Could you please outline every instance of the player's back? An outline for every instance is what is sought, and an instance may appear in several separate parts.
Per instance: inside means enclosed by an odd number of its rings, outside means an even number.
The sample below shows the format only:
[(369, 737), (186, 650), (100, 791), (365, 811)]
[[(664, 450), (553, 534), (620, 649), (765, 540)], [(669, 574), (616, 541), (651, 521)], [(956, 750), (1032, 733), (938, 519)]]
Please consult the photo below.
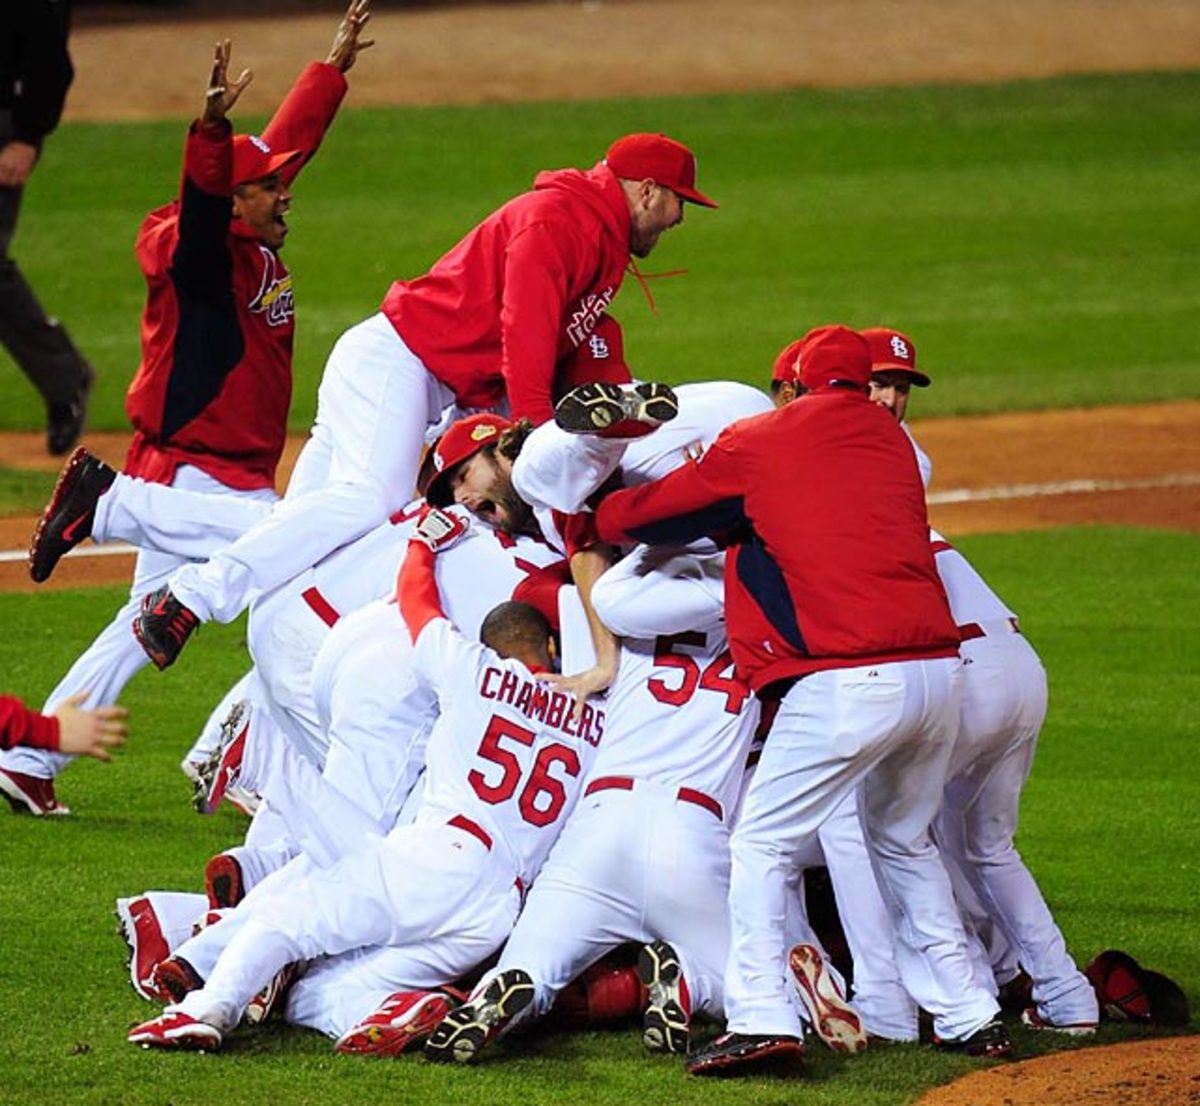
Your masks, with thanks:
[(571, 698), (538, 682), (536, 675), (516, 659), (504, 659), (480, 643), (467, 640), (443, 618), (425, 625), (414, 648), (414, 668), (436, 691), (441, 713), (427, 750), (425, 792), (417, 822), (465, 818), (479, 828), (493, 846), (507, 850), (522, 881), (533, 880), (575, 801), (604, 731), (604, 711), (589, 705), (578, 724), (571, 719)]

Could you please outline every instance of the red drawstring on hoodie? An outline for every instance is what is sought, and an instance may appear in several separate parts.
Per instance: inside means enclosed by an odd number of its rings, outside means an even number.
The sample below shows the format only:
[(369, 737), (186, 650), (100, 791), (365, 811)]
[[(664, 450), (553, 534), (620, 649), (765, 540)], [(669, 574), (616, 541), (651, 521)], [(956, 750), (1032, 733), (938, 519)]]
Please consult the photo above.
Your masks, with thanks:
[(656, 273), (642, 273), (635, 262), (631, 257), (628, 271), (632, 273), (643, 293), (653, 314), (659, 316), (656, 303), (647, 283), (649, 279), (667, 278), (685, 275), (690, 271), (686, 269), (679, 269)]

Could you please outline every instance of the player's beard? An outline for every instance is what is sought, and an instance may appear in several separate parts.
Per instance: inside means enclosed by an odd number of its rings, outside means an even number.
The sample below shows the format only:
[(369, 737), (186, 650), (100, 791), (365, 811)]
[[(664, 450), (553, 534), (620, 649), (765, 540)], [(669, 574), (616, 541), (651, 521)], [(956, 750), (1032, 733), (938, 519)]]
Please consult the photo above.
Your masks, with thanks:
[(518, 496), (510, 486), (508, 491), (494, 497), (494, 502), (503, 510), (497, 513), (497, 519), (500, 530), (513, 535), (540, 536), (540, 530), (530, 506)]

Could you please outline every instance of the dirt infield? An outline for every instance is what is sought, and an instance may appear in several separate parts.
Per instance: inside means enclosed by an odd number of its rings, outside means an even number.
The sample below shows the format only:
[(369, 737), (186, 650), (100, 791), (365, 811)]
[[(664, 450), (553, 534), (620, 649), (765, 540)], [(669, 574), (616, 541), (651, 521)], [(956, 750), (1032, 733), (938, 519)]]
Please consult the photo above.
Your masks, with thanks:
[[(464, 103), (733, 91), (795, 87), (996, 80), (1072, 73), (1188, 68), (1200, 65), (1200, 4), (1190, 0), (826, 0), (819, 4), (777, 0), (732, 5), (725, 0), (560, 0), (379, 12), (372, 26), (379, 45), (351, 76), (353, 105)], [(1200, 531), (1200, 401), (1181, 403), (917, 422), (915, 432), (935, 463), (930, 512), (935, 525), (948, 535), (1109, 522)], [(71, 39), (77, 75), (66, 113), (72, 121), (188, 116), (198, 109), (212, 40), (233, 37), (235, 64), (253, 65), (257, 75), (242, 107), (262, 113), (281, 98), (299, 67), (328, 47), (338, 5), (319, 15), (270, 14), (274, 0), (264, 0), (253, 19), (189, 19), (127, 7), (120, 22), (104, 23), (92, 9)], [(1200, 1105), (1200, 1038), (1190, 1037), (1075, 1051), (989, 1068), (926, 1095), (919, 1106), (1053, 1106), (1069, 1103), (1157, 1106)], [(49, 588), (129, 581), (130, 557), (69, 556)], [(55, 470), (44, 453), (41, 433), (0, 435), (0, 464)], [(0, 518), (0, 552), (25, 548), (34, 519)], [(0, 561), (0, 590), (32, 590), (22, 562)], [(126, 435), (94, 434), (86, 442), (107, 459), (118, 462), (128, 441)], [(133, 69), (138, 73), (133, 87), (119, 76)]]

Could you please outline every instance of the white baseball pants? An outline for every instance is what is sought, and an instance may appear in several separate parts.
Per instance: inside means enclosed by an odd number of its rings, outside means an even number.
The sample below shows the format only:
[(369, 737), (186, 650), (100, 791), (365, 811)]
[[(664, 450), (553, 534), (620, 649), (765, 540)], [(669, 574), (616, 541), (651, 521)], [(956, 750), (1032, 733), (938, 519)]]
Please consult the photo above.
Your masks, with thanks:
[(728, 1028), (737, 1032), (801, 1036), (800, 1021), (788, 998), (784, 962), (788, 875), (798, 851), (848, 794), (861, 785), (859, 800), (868, 848), (896, 929), (898, 962), (908, 992), (934, 1016), (936, 1032), (945, 1039), (969, 1035), (992, 1018), (999, 1010), (992, 996), (973, 985), (963, 930), (947, 875), (927, 830), (938, 809), (958, 720), (961, 668), (957, 657), (821, 671), (799, 680), (783, 698), (733, 835), (730, 898), (732, 945), (726, 973)]
[(379, 313), (342, 334), (329, 356), (319, 390), (316, 420), (292, 476), (285, 498), (266, 519), (202, 565), (185, 565), (169, 581), (175, 596), (201, 618), (229, 622), (246, 607), (253, 593), (270, 590), (313, 565), (330, 552), (367, 532), (411, 500), (427, 428), (437, 423), (455, 398), (405, 345), (387, 318)]

